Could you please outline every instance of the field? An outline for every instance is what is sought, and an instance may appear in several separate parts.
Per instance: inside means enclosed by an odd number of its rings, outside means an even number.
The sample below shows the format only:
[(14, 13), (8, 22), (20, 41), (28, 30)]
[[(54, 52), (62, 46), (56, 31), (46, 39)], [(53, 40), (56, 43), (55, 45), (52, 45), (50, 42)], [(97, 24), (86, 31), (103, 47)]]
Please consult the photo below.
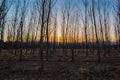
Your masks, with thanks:
[[(42, 73), (40, 73), (40, 70), (39, 70), (41, 66), (40, 63), (40, 57), (38, 53), (38, 50), (34, 50), (36, 51), (33, 57), (33, 54), (29, 54), (29, 52), (26, 54), (23, 53), (23, 60), (19, 61), (19, 54), (15, 55), (11, 53), (10, 54), (7, 50), (3, 50), (1, 54), (0, 55), (0, 80), (120, 80), (120, 57), (119, 53), (115, 50), (111, 50), (109, 54), (107, 54), (107, 57), (103, 57), (102, 51), (101, 54), (101, 61), (99, 62), (97, 62), (97, 55), (95, 51), (93, 55), (93, 53), (89, 51), (89, 55), (87, 58), (85, 55), (85, 51), (83, 50), (76, 49), (75, 52), (75, 57), (74, 55), (75, 61), (73, 62), (71, 62), (71, 51), (70, 49), (66, 49), (64, 53), (61, 49), (57, 49), (56, 52), (53, 52), (53, 50), (49, 50), (49, 60), (48, 62), (44, 59), (44, 63), (43, 68), (44, 66)], [(44, 52), (44, 57), (45, 59), (45, 50)], [(28, 51), (30, 51), (29, 49)]]

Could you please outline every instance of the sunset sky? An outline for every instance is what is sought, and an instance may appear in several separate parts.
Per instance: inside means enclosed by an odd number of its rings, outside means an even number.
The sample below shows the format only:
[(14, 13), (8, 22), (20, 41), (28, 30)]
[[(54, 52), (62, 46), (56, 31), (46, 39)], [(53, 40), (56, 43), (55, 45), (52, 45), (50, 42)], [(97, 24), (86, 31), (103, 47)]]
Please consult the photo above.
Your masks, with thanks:
[[(56, 4), (54, 6), (52, 14), (54, 14), (55, 9), (58, 13), (57, 14), (57, 22), (58, 20), (57, 26), (58, 24), (57, 33), (57, 37), (59, 37), (59, 39), (62, 35), (61, 31), (62, 17), (61, 19), (62, 14), (61, 13), (65, 4), (69, 2), (70, 0), (56, 0)], [(114, 10), (114, 4), (115, 6), (114, 0), (100, 0), (100, 7), (103, 8), (104, 4), (103, 6), (104, 2), (102, 1), (107, 1), (107, 6), (108, 4), (107, 9), (108, 13), (109, 12), (110, 25), (111, 29), (110, 30), (111, 36), (111, 40), (114, 41), (115, 39), (114, 30), (114, 26), (113, 28), (114, 24), (114, 13), (115, 15)], [(71, 0), (71, 1), (70, 5), (73, 7), (71, 11), (71, 14), (74, 14), (74, 11), (82, 12), (82, 16), (81, 13), (79, 15), (84, 17), (84, 6), (82, 2), (82, 0)], [(12, 19), (14, 15), (13, 12), (14, 14), (15, 9), (15, 7), (14, 9), (16, 3), (15, 1), (17, 0), (13, 0), (13, 4), (9, 11), (7, 15), (7, 20), (12, 20)], [(30, 13), (31, 5), (33, 5), (34, 1), (35, 0), (29, 0), (28, 2), (28, 6), (26, 14), (27, 14), (26, 19), (26, 24), (28, 24), (28, 21)], [(6, 28), (8, 27), (6, 27), (5, 36), (4, 38), (6, 42), (7, 38), (6, 36), (8, 35), (6, 33), (8, 29)], [(79, 22), (82, 24), (77, 26), (81, 26), (80, 30), (83, 26), (82, 21)], [(95, 10), (97, 10), (97, 1), (95, 4)], [(90, 1), (92, 0), (88, 0), (88, 2), (89, 6), (90, 5), (92, 4), (89, 2)], [(20, 0), (21, 2), (20, 6), (21, 5), (24, 5), (21, 3), (23, 3), (22, 1), (24, 0)], [(5, 26), (7, 26), (10, 25), (8, 21), (8, 25)], [(81, 30), (79, 34), (80, 36), (81, 34)], [(93, 0), (96, 1), (98, 0)]]

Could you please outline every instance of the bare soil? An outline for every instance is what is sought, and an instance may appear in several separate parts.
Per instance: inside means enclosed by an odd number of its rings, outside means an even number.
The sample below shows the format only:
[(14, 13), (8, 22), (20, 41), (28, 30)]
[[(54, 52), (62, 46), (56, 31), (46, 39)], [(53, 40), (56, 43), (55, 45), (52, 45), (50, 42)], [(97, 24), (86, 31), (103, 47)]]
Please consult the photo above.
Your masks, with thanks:
[[(21, 61), (19, 61), (19, 53), (16, 57), (14, 54), (10, 53), (6, 50), (3, 50), (1, 54), (0, 55), (0, 80), (120, 80), (120, 62), (119, 53), (118, 53), (115, 51), (111, 51), (111, 53), (106, 56), (108, 57), (104, 58), (105, 57), (101, 56), (102, 58), (101, 62), (97, 62), (97, 54), (94, 54), (89, 52), (89, 57), (86, 57), (84, 51), (80, 50), (76, 50), (75, 55), (75, 61), (73, 62), (71, 62), (71, 54), (70, 50), (67, 50), (67, 51), (63, 53), (62, 50), (57, 50), (54, 54), (51, 50), (51, 52), (49, 52), (49, 59), (48, 63), (44, 58), (44, 66), (41, 76), (40, 73), (40, 66), (41, 68), (40, 61), (40, 57), (38, 53), (37, 55), (37, 51), (36, 49), (36, 54), (34, 54), (34, 58), (31, 54), (23, 54), (23, 60)], [(44, 56), (45, 58), (45, 53)], [(102, 53), (101, 54), (102, 56)]]

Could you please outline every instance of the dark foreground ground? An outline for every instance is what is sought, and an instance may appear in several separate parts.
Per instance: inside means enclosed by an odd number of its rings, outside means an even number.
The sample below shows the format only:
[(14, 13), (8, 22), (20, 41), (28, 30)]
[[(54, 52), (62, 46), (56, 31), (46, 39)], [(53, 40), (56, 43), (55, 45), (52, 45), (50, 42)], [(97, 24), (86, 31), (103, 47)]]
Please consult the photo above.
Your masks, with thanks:
[[(93, 58), (89, 60), (89, 58), (83, 57), (77, 58), (76, 56), (76, 61), (74, 62), (67, 61), (67, 57), (66, 60), (59, 59), (57, 55), (57, 57), (56, 60), (52, 60), (48, 62), (45, 61), (44, 64), (44, 68), (41, 76), (39, 71), (40, 67), (40, 61), (36, 59), (40, 57), (34, 57), (34, 59), (31, 58), (22, 60), (22, 61), (17, 60), (15, 56), (11, 54), (7, 54), (7, 51), (4, 51), (0, 58), (0, 80), (120, 80), (120, 58), (118, 57), (113, 57), (103, 58), (101, 62), (96, 62), (98, 61), (93, 60)], [(53, 56), (51, 57), (50, 55), (50, 58), (53, 58)]]

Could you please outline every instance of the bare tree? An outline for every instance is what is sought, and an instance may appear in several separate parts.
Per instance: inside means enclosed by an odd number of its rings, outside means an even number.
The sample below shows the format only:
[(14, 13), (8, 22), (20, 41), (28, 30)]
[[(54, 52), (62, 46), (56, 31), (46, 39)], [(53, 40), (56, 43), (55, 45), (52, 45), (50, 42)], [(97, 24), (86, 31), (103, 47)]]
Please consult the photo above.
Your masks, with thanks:
[(115, 30), (116, 34), (115, 32), (116, 36), (116, 40), (118, 47), (118, 51), (120, 48), (120, 0), (116, 0), (116, 4), (115, 11), (116, 13), (115, 18), (116, 22), (115, 25), (116, 23), (115, 28)]
[(48, 61), (48, 53), (49, 51), (48, 52), (49, 48), (49, 33), (48, 35), (49, 31), (48, 33), (49, 27), (49, 23), (51, 11), (52, 5), (52, 0), (48, 0), (48, 9), (47, 18), (46, 29), (47, 41), (46, 56), (46, 60)]
[(44, 63), (43, 58), (43, 39), (44, 35), (45, 21), (45, 10), (46, 0), (38, 0), (37, 2), (38, 12), (41, 14), (38, 14), (42, 17), (39, 18), (39, 21), (41, 21), (41, 25), (40, 28), (41, 26), (40, 35), (40, 42), (39, 40), (40, 47), (39, 51), (40, 55), (41, 65), (40, 72), (42, 72)]
[(82, 0), (85, 7), (85, 13), (84, 11), (85, 16), (84, 14), (85, 18), (84, 16), (84, 29), (85, 35), (85, 39), (86, 45), (85, 43), (86, 51), (86, 56), (88, 56), (88, 42), (87, 31), (88, 21), (88, 17), (87, 19), (88, 15), (88, 0)]
[[(12, 26), (13, 24), (13, 39), (12, 48), (13, 46), (12, 54), (14, 50), (15, 48), (16, 50), (16, 45), (15, 47), (14, 43), (16, 39), (16, 32), (18, 20), (18, 16), (19, 4), (19, 0), (16, 0), (15, 11), (15, 13), (13, 22)], [(15, 54), (16, 56), (16, 53)]]
[(7, 6), (8, 2), (7, 4), (7, 0), (2, 0), (0, 4), (0, 39), (1, 37), (0, 46), (0, 54), (3, 46), (4, 39), (4, 35), (5, 23), (5, 18), (12, 4), (13, 3), (9, 3), (9, 6)]
[(96, 43), (97, 51), (98, 57), (98, 61), (102, 60), (101, 59), (100, 55), (99, 42), (97, 29), (96, 20), (95, 14), (95, 10), (94, 7), (95, 9), (94, 5), (95, 7), (94, 2), (95, 4), (94, 0), (92, 0), (92, 11), (94, 24), (95, 31)]
[(100, 30), (102, 41), (101, 39), (102, 43), (102, 47), (105, 55), (105, 45), (104, 39), (104, 35), (103, 31), (104, 33), (103, 28), (102, 19), (102, 15), (100, 5), (100, 0), (98, 0), (98, 8), (99, 20)]
[(57, 40), (56, 42), (57, 36), (57, 11), (56, 9), (54, 20), (54, 24), (53, 27), (54, 25), (53, 30), (53, 37), (54, 35), (53, 42), (53, 47), (55, 53), (56, 51), (55, 46), (56, 48), (56, 44)]
[(23, 51), (22, 53), (23, 49), (23, 31), (25, 19), (26, 13), (26, 6), (27, 6), (26, 2), (27, 4), (26, 0), (24, 0), (23, 3), (23, 5), (21, 13), (21, 17), (19, 26), (20, 32), (20, 60), (22, 59), (22, 55)]
[(104, 23), (104, 34), (106, 43), (105, 44), (105, 50), (104, 57), (106, 57), (106, 54), (110, 53), (110, 40), (109, 42), (110, 38), (110, 27), (109, 23), (110, 25), (109, 20), (110, 20), (109, 17), (109, 12), (107, 11), (108, 5), (108, 1), (104, 1), (104, 7), (103, 11), (104, 13), (103, 14), (104, 18), (103, 22), (104, 21), (103, 25)]

